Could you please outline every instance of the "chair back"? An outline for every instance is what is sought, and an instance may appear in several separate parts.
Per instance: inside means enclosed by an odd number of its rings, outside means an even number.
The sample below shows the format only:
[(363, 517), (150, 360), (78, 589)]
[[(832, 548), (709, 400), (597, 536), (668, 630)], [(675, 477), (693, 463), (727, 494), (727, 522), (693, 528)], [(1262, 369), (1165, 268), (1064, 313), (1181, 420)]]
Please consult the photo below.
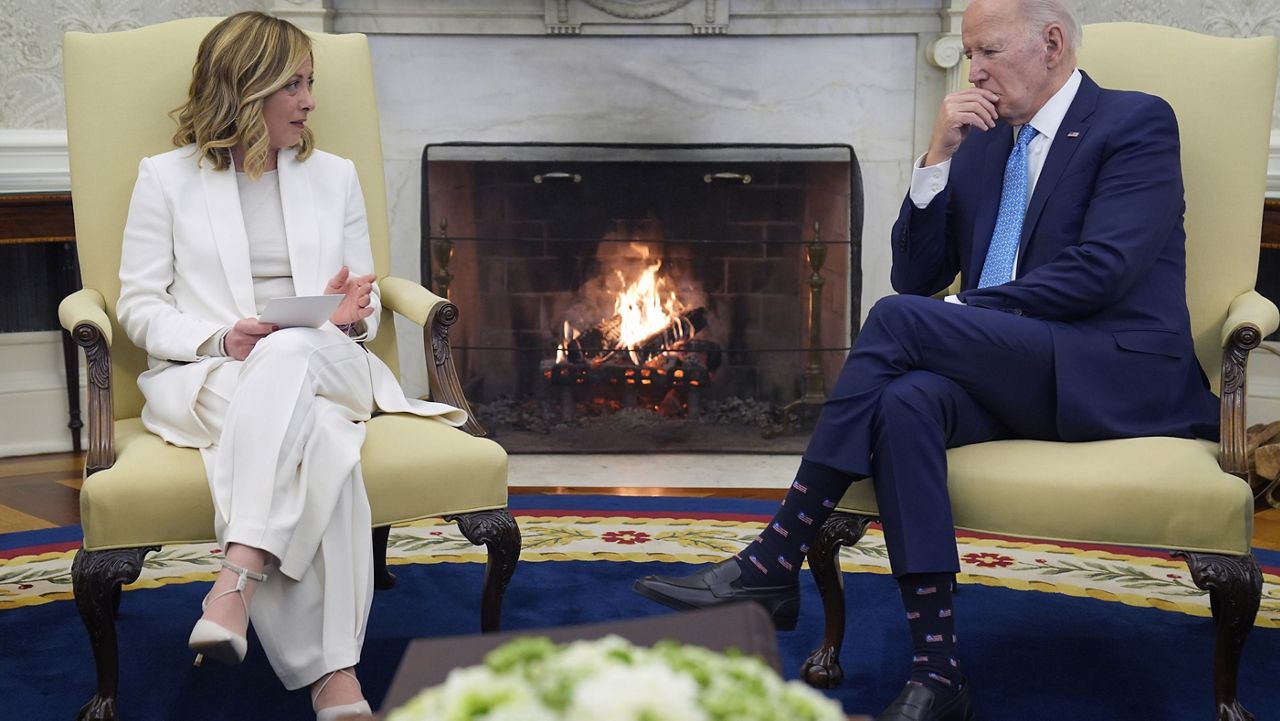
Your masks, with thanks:
[(1267, 167), (1277, 72), (1277, 38), (1273, 36), (1241, 39), (1209, 36), (1176, 28), (1136, 23), (1105, 23), (1086, 26), (1078, 64), (1102, 87), (1139, 90), (1162, 97), (1174, 108), (1179, 126), (1186, 210), (1187, 299), (1197, 356), (1217, 392), (1220, 388), (1223, 327), (1231, 301), (1256, 285)]
[[(1186, 206), (1184, 222), (1186, 231), (1187, 299), (1197, 357), (1217, 393), (1221, 386), (1222, 330), (1231, 301), (1256, 285), (1263, 207), (1277, 69), (1277, 38), (1273, 36), (1240, 39), (1210, 36), (1175, 28), (1140, 23), (1118, 22), (1085, 25), (1083, 45), (1078, 52), (1079, 66), (1102, 87), (1143, 91), (1161, 97), (1171, 104), (1178, 119)], [(968, 78), (969, 61), (961, 59), (961, 77)]]
[[(120, 291), (118, 274), (124, 225), (140, 158), (171, 150), (175, 124), (169, 113), (186, 101), (197, 46), (220, 18), (188, 18), (122, 32), (98, 34), (67, 32), (64, 37), (64, 78), (71, 185), (82, 286), (102, 293), (112, 325), (112, 393), (116, 419), (140, 416), (143, 401), (136, 379), (146, 368), (145, 352), (131, 344), (118, 325), (115, 310)], [(389, 272), (389, 242), (381, 143), (367, 37), (357, 34), (335, 35), (310, 33), (317, 81), (315, 91), (317, 106), (309, 121), (320, 149), (351, 159), (356, 166), (366, 202), (375, 271), (380, 278)], [(394, 324), (385, 310), (380, 331), (370, 346), (393, 370), (398, 369)]]

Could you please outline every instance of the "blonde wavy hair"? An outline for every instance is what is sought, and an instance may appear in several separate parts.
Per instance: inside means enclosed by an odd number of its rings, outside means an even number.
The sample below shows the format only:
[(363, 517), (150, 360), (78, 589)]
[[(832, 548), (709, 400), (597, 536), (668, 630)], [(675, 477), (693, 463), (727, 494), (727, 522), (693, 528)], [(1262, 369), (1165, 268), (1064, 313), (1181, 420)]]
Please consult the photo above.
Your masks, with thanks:
[[(170, 113), (179, 124), (172, 141), (179, 147), (194, 143), (201, 161), (209, 159), (218, 171), (232, 166), (231, 149), (242, 143), (245, 149), (244, 171), (252, 178), (261, 177), (270, 152), (268, 131), (263, 113), (265, 99), (286, 84), (312, 52), (311, 42), (305, 32), (288, 22), (256, 11), (234, 14), (218, 23), (203, 39), (197, 51), (187, 102)], [(305, 161), (315, 147), (311, 127), (305, 127), (298, 145), (298, 158)]]

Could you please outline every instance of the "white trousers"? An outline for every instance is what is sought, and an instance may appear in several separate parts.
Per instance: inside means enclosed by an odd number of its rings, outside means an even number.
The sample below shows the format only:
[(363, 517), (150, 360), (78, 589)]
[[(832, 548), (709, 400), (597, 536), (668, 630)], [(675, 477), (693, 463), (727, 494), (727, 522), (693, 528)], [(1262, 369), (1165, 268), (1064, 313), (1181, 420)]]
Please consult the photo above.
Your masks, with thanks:
[(373, 587), (371, 513), (360, 469), (360, 451), (374, 404), (368, 353), (335, 329), (289, 328), (263, 338), (244, 362), (227, 362), (211, 373), (196, 402), (196, 414), (219, 442), (202, 450), (215, 506), (215, 529), (220, 546), (237, 543), (269, 552), (268, 579), (257, 588), (250, 608), (251, 622), (276, 673), (288, 690), (309, 685), (326, 673), (358, 663), (372, 600)]

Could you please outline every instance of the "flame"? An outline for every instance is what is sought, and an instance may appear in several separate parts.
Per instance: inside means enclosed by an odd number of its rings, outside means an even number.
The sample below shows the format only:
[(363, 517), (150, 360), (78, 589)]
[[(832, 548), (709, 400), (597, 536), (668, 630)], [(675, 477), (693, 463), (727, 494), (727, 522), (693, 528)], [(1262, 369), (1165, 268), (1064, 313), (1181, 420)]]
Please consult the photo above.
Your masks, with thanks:
[(563, 339), (556, 349), (556, 364), (562, 364), (567, 362), (568, 358), (568, 348), (570, 343), (578, 334), (576, 330), (572, 328), (571, 324), (566, 319), (563, 324)]
[[(683, 310), (674, 290), (666, 290), (666, 278), (659, 278), (657, 274), (662, 265), (660, 260), (646, 268), (637, 280), (618, 294), (615, 303), (615, 312), (620, 320), (619, 336), (617, 348), (627, 350), (633, 363), (640, 365), (640, 360), (634, 346), (669, 327)], [(625, 285), (626, 281), (621, 271), (615, 271), (620, 282)]]

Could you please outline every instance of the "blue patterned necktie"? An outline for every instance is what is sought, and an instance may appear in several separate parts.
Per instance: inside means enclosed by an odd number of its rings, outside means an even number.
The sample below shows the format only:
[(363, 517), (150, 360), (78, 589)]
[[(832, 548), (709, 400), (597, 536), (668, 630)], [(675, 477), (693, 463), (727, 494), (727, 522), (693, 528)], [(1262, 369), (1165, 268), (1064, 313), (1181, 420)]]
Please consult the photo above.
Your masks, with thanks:
[(985, 260), (978, 287), (983, 288), (1009, 282), (1012, 277), (1027, 205), (1027, 146), (1038, 132), (1029, 123), (1022, 127), (1006, 164), (997, 221)]

